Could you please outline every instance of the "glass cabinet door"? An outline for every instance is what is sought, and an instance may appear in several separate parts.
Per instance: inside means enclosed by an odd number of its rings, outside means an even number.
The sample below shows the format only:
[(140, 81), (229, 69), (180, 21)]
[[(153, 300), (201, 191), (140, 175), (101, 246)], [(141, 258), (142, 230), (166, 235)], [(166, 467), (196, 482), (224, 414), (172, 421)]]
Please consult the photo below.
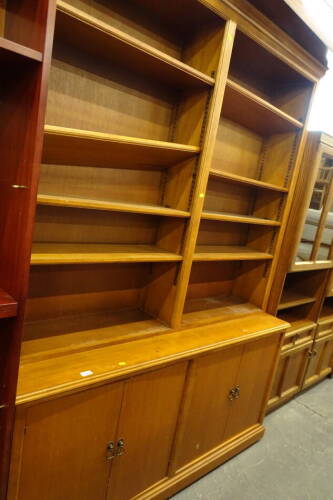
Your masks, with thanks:
[(313, 267), (320, 266), (332, 258), (333, 218), (333, 205), (332, 201), (333, 181), (333, 152), (328, 152), (326, 146), (320, 150), (319, 163), (310, 201), (305, 216), (305, 220), (302, 231), (295, 258), (293, 269), (300, 267), (300, 263), (305, 268), (307, 263)]

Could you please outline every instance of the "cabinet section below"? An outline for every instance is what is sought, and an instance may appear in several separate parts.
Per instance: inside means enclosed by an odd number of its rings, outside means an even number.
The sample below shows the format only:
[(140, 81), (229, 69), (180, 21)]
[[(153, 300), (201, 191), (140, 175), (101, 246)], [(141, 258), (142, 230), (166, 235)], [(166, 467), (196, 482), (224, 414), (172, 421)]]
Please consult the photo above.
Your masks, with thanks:
[(81, 387), (73, 378), (60, 386), (59, 372), (51, 374), (56, 362), (64, 370), (63, 356), (27, 364), (23, 371), (38, 380), (38, 369), (50, 370), (48, 384), (53, 380), (59, 385), (41, 387), (33, 393), (20, 393), (18, 400), (11, 469), (9, 500), (33, 500), (37, 499), (60, 500), (117, 500), (166, 498), (256, 441), (263, 435), (264, 429), (262, 424), (273, 371), (287, 323), (263, 313), (256, 313), (241, 319), (166, 334), (125, 344), (68, 355), (71, 359), (69, 365), (81, 375)]

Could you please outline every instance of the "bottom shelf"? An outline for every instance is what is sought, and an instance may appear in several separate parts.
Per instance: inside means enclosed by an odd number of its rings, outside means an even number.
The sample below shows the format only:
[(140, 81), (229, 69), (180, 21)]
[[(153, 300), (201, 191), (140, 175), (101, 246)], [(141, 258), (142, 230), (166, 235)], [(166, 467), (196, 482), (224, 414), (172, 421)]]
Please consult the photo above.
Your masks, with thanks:
[(279, 319), (290, 323), (290, 327), (287, 329), (287, 333), (293, 333), (316, 326), (315, 322), (303, 316), (297, 311), (293, 310), (289, 311), (284, 311), (278, 314)]
[(258, 307), (236, 296), (218, 296), (214, 297), (209, 297), (190, 299), (186, 301), (184, 310), (183, 321), (183, 326), (229, 320), (235, 318), (248, 314), (260, 311)]
[(35, 359), (44, 359), (56, 356), (80, 351), (111, 344), (124, 342), (161, 333), (170, 329), (143, 311), (136, 309), (126, 309), (117, 312), (103, 311), (92, 314), (69, 316), (25, 323), (25, 339), (22, 346), (22, 363), (29, 362)]

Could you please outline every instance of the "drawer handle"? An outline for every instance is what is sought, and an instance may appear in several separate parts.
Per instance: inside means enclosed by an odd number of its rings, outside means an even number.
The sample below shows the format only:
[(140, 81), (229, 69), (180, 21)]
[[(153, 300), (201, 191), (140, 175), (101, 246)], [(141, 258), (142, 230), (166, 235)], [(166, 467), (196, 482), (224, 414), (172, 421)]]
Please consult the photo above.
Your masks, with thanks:
[(231, 400), (238, 399), (240, 396), (240, 386), (238, 385), (234, 387), (229, 391), (229, 393), (228, 397), (230, 401)]

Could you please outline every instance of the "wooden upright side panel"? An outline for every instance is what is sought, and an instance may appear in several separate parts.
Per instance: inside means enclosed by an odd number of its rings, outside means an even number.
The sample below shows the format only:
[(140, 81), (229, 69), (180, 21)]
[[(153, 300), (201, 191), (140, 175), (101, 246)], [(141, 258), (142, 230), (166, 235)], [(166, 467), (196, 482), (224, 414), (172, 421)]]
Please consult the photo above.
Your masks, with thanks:
[(27, 411), (26, 427), (22, 455), (22, 469), (18, 494), (15, 498), (23, 500), (105, 500), (106, 491), (111, 462), (107, 460), (107, 447), (110, 441), (114, 441), (117, 423), (120, 410), (123, 387), (123, 383), (116, 383), (90, 390), (35, 406)]
[(178, 411), (185, 377), (186, 363), (179, 363), (175, 365), (132, 378), (126, 384), (119, 425), (117, 432), (117, 440), (124, 439), (124, 454), (114, 460), (108, 492), (107, 500), (128, 500), (166, 477), (168, 469), (168, 464), (178, 415)]

